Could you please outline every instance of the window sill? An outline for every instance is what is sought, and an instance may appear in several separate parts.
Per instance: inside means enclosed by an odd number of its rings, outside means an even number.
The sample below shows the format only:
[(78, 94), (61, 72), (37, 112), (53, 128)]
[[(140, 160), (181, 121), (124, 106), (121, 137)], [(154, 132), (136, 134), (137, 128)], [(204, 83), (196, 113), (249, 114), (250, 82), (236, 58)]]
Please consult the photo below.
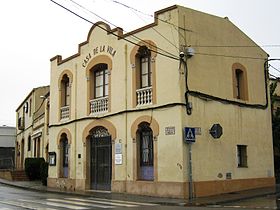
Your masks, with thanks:
[(248, 168), (248, 166), (239, 166), (236, 168)]
[(136, 180), (136, 182), (154, 182), (154, 180), (149, 180), (140, 179)]

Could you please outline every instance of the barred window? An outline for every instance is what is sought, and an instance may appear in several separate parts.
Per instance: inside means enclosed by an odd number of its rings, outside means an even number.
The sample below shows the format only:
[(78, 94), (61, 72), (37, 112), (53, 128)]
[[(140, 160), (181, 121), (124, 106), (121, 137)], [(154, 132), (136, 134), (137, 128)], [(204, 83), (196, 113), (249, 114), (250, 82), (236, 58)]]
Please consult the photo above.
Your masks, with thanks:
[(237, 153), (238, 167), (245, 167), (249, 166), (247, 164), (247, 145), (237, 145)]

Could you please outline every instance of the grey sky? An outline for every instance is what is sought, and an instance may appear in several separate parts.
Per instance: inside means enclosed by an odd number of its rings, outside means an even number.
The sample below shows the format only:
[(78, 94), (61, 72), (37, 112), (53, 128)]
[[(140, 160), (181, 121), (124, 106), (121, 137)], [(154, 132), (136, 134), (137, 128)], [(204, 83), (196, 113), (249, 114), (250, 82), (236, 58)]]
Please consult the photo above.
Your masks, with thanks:
[[(17, 0), (10, 0), (8, 1), (3, 1), (0, 8), (0, 20), (1, 34), (0, 42), (1, 56), (0, 69), (1, 73), (0, 80), (0, 125), (15, 125), (16, 119), (15, 110), (34, 87), (49, 85), (50, 75), (50, 58), (58, 54), (65, 58), (77, 52), (78, 44), (86, 40), (91, 25), (59, 7), (49, 0), (27, 0), (23, 1)], [(279, 11), (280, 5), (280, 0), (269, 0), (265, 1), (257, 0), (143, 0), (139, 1), (125, 0), (117, 0), (147, 14), (153, 15), (155, 11), (172, 5), (177, 4), (222, 17), (226, 16), (238, 27), (259, 45), (269, 54), (271, 58), (280, 58), (280, 29), (279, 25), (280, 15)], [(135, 29), (151, 22), (152, 18), (128, 9), (116, 3), (112, 0), (73, 0), (88, 9), (90, 11), (83, 10), (78, 6), (73, 4), (72, 0), (54, 0), (94, 22), (101, 20), (88, 11), (95, 13), (127, 31)], [(272, 74), (280, 77), (280, 72), (271, 69)], [(273, 66), (280, 69), (280, 62), (273, 62)], [(272, 47), (267, 45), (278, 45)]]

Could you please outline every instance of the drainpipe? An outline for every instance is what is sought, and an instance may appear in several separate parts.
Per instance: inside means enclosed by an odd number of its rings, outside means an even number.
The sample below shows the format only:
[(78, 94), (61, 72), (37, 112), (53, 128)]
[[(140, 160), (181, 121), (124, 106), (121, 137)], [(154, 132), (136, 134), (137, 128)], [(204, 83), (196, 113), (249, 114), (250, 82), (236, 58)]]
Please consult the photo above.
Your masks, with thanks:
[[(76, 122), (77, 116), (77, 86), (78, 88), (77, 83), (76, 81), (74, 92), (75, 90), (75, 103), (74, 101), (75, 107), (74, 113), (75, 115), (74, 117), (75, 121), (74, 126), (75, 132), (73, 145), (74, 147), (74, 171), (75, 171), (73, 179), (74, 178), (75, 180), (75, 185), (76, 185), (77, 171), (76, 164), (78, 160), (77, 155), (77, 147), (76, 149), (77, 141), (77, 120)], [(77, 64), (75, 64), (75, 76), (73, 79), (76, 78), (77, 81)], [(72, 82), (73, 87), (74, 85), (74, 81), (73, 81)], [(75, 188), (76, 186), (74, 186), (74, 190), (75, 192)]]
[[(126, 111), (125, 115), (125, 146), (124, 144), (126, 155), (126, 163), (125, 168), (126, 172), (125, 185), (125, 192), (127, 192), (127, 180), (128, 174), (127, 165), (128, 163), (127, 164), (128, 159), (127, 146), (127, 137), (128, 139), (127, 131), (128, 133), (127, 125), (128, 127), (127, 120), (128, 122), (127, 116), (128, 118), (127, 114), (128, 114)], [(127, 49), (127, 44), (125, 44), (125, 110), (127, 110), (128, 105), (127, 104), (127, 91), (128, 93), (127, 88), (127, 75), (128, 69), (127, 64), (128, 66)]]

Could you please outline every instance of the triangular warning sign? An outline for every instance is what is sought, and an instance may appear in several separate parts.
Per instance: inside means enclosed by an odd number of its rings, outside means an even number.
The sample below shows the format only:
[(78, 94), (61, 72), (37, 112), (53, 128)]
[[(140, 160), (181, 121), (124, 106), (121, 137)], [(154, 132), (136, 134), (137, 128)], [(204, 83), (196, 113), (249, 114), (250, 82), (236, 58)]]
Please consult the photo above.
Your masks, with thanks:
[(185, 135), (184, 139), (186, 143), (191, 143), (195, 142), (195, 128), (187, 127), (185, 127), (184, 132), (185, 132), (184, 135), (185, 133), (184, 137)]
[(195, 139), (194, 135), (192, 131), (192, 129), (188, 129), (186, 137), (188, 139)]

